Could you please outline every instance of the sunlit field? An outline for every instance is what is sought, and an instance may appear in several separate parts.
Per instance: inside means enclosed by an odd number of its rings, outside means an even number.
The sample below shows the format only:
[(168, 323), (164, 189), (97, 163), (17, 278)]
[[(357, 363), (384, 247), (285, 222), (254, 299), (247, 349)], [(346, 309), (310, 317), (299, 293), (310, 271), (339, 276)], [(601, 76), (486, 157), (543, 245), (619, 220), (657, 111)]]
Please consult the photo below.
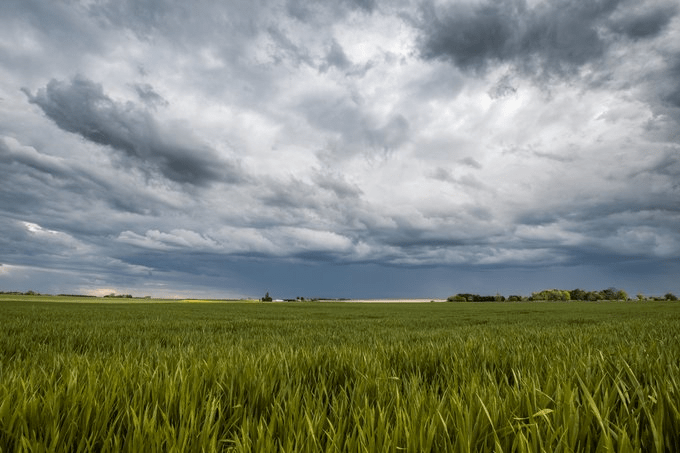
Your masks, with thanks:
[(303, 451), (469, 452), (474, 451), (639, 451), (680, 452), (680, 302), (403, 303), (399, 304), (217, 302), (213, 303), (0, 296), (0, 451)]

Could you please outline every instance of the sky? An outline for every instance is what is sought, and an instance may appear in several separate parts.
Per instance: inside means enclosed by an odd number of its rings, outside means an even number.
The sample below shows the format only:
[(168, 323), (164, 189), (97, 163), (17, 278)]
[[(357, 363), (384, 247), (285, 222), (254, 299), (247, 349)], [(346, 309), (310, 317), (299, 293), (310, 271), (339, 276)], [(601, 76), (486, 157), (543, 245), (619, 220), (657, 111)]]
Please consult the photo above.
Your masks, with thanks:
[(340, 0), (326, 3), (301, 0), (56, 0), (4, 0), (0, 2), (0, 290), (99, 295), (112, 293), (169, 297), (262, 297), (409, 298), (437, 298), (459, 293), (522, 295), (548, 288), (600, 290), (611, 286), (649, 295), (680, 292), (680, 9), (677, 0), (419, 0)]

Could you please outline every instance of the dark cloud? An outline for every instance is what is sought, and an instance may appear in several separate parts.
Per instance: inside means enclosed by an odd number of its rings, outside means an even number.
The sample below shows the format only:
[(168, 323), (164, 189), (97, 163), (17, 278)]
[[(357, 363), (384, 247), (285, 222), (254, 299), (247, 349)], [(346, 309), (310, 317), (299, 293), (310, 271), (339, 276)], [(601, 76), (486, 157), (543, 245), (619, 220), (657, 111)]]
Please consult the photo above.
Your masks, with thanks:
[(663, 95), (663, 99), (666, 103), (675, 108), (680, 108), (680, 86), (675, 89), (671, 89), (664, 97)]
[[(12, 139), (0, 137), (0, 177), (3, 182), (0, 192), (0, 205), (5, 213), (13, 218), (23, 218), (36, 219), (35, 211), (39, 211), (41, 215), (52, 215), (57, 211), (63, 210), (68, 211), (79, 197), (69, 192), (67, 188), (71, 183), (79, 179), (73, 170), (64, 160), (51, 156), (43, 155), (31, 147), (23, 146)], [(86, 183), (79, 188), (87, 187)]]
[(678, 9), (674, 7), (656, 8), (652, 11), (636, 10), (623, 16), (612, 18), (618, 7), (629, 3), (624, 0), (602, 0), (598, 1), (562, 0), (546, 2), (530, 8), (524, 0), (503, 0), (494, 2), (471, 3), (461, 2), (439, 7), (428, 1), (423, 8), (421, 47), (422, 55), (428, 59), (447, 59), (464, 70), (483, 71), (490, 65), (509, 62), (524, 72), (540, 76), (573, 74), (579, 68), (602, 57), (610, 43), (600, 32), (608, 26), (615, 32), (635, 38), (649, 38), (661, 32)]
[(444, 168), (438, 167), (433, 171), (429, 173), (429, 176), (437, 180), (445, 182), (450, 182), (455, 183), (456, 181), (455, 177), (451, 173), (450, 171)]
[(334, 67), (340, 70), (345, 70), (351, 66), (351, 61), (347, 57), (343, 50), (342, 46), (333, 40), (324, 62), (320, 67), (320, 72), (326, 72), (329, 68)]
[(343, 14), (347, 11), (362, 11), (366, 13), (371, 13), (377, 8), (376, 0), (341, 0), (334, 2), (311, 2), (304, 0), (286, 0), (286, 10), (290, 16), (300, 21), (306, 22), (316, 18), (319, 16), (328, 14), (335, 15)]
[(263, 192), (260, 196), (265, 205), (286, 214), (286, 218), (294, 212), (298, 213), (304, 209), (318, 210), (322, 208), (323, 202), (319, 198), (313, 186), (295, 178), (291, 178), (286, 181), (281, 181), (271, 180), (267, 185), (262, 188)]
[(559, 154), (547, 152), (533, 151), (533, 155), (537, 157), (565, 163), (572, 162), (574, 159), (574, 157), (567, 154)]
[(123, 153), (127, 157), (148, 165), (157, 170), (165, 177), (173, 181), (198, 185), (204, 185), (215, 181), (234, 182), (240, 181), (242, 177), (236, 165), (222, 160), (214, 152), (198, 142), (192, 143), (173, 135), (173, 131), (163, 131), (148, 111), (137, 107), (133, 102), (123, 104), (112, 99), (104, 93), (102, 86), (78, 75), (68, 82), (52, 80), (34, 95), (28, 89), (24, 90), (31, 103), (39, 106), (47, 116), (63, 130), (77, 134), (92, 142), (109, 147)]
[[(664, 64), (656, 66), (654, 71), (650, 71), (640, 85), (644, 90), (643, 100), (647, 102), (653, 114), (647, 121), (645, 128), (646, 136), (653, 141), (663, 143), (680, 143), (680, 52), (676, 49), (670, 49), (662, 54)], [(677, 31), (675, 36), (680, 36)]]
[(275, 63), (280, 63), (285, 60), (293, 62), (294, 65), (297, 66), (303, 63), (311, 66), (313, 63), (312, 59), (307, 49), (298, 45), (289, 38), (279, 27), (273, 25), (268, 27), (267, 31), (269, 36), (274, 42), (276, 44), (273, 51), (273, 55)]
[(216, 38), (221, 34), (228, 33), (232, 39), (224, 40), (221, 44), (227, 47), (238, 47), (241, 39), (258, 33), (257, 20), (260, 14), (267, 11), (268, 1), (233, 0), (227, 3), (216, 4), (210, 0), (195, 0), (191, 5), (175, 0), (152, 0), (141, 2), (135, 0), (96, 1), (89, 6), (89, 14), (116, 27), (132, 30), (139, 37), (146, 40), (158, 37), (172, 41), (182, 46), (194, 44), (210, 38)]
[(477, 69), (485, 67), (489, 60), (504, 60), (511, 56), (519, 45), (516, 29), (522, 12), (516, 9), (527, 9), (522, 3), (505, 1), (479, 5), (462, 4), (458, 3), (451, 5), (444, 11), (438, 10), (433, 3), (426, 3), (424, 8), (422, 53), (424, 57), (450, 59), (459, 66), (465, 69)]
[(164, 99), (161, 95), (156, 92), (150, 84), (143, 83), (145, 84), (136, 84), (132, 85), (141, 100), (149, 107), (154, 109), (157, 107), (165, 107), (169, 105), (168, 101)]
[(11, 164), (22, 165), (57, 178), (69, 175), (71, 172), (70, 168), (60, 159), (50, 156), (43, 155), (32, 148), (22, 146), (17, 142), (10, 144), (7, 140), (0, 137), (0, 164), (11, 165)]
[[(118, 225), (114, 220), (134, 216), (147, 216), (151, 218), (175, 207), (166, 195), (157, 194), (152, 187), (140, 187), (140, 180), (128, 172), (90, 167), (77, 157), (70, 159), (44, 154), (29, 146), (23, 145), (13, 139), (0, 137), (0, 180), (4, 181), (0, 195), (0, 212), (15, 219), (23, 219), (61, 229), (75, 235), (111, 234), (117, 231)], [(109, 222), (98, 222), (103, 217), (109, 218)]]
[(489, 96), (493, 99), (499, 99), (516, 94), (517, 88), (509, 76), (506, 75), (499, 79), (495, 86), (491, 88), (489, 92)]
[(635, 10), (632, 12), (626, 10), (615, 16), (610, 22), (609, 27), (615, 32), (626, 36), (633, 39), (640, 39), (653, 37), (661, 33), (668, 25), (678, 10), (678, 5), (674, 4), (668, 4), (666, 5), (657, 5), (647, 8), (643, 5), (640, 10)]
[[(672, 147), (668, 147), (656, 158), (654, 163), (643, 168), (637, 169), (629, 175), (632, 178), (651, 175), (659, 175), (668, 177), (675, 182), (674, 187), (677, 189), (680, 184), (677, 179), (680, 179), (680, 146), (676, 146)], [(680, 197), (677, 202), (677, 206), (680, 207)]]
[(354, 8), (358, 8), (367, 12), (372, 12), (376, 7), (376, 0), (345, 0), (345, 3), (349, 5)]
[(471, 157), (465, 157), (467, 158), (463, 158), (460, 162), (465, 165), (473, 168), (480, 169), (484, 167), (478, 162), (478, 161)]
[(663, 76), (664, 80), (660, 87), (657, 88), (660, 92), (662, 103), (666, 106), (676, 109), (673, 113), (680, 122), (680, 52), (668, 57), (669, 64)]

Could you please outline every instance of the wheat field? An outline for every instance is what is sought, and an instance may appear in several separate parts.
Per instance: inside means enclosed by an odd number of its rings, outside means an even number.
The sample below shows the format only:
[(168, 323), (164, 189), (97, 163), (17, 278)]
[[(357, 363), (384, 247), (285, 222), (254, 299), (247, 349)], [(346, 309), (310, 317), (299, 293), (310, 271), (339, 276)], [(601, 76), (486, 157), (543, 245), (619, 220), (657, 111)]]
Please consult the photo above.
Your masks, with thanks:
[(169, 303), (158, 301), (119, 303), (4, 295), (0, 299), (0, 451), (91, 451), (204, 452), (221, 451), (342, 452), (605, 451), (628, 452), (680, 452), (680, 304), (676, 302), (578, 302), (353, 304), (349, 303)]

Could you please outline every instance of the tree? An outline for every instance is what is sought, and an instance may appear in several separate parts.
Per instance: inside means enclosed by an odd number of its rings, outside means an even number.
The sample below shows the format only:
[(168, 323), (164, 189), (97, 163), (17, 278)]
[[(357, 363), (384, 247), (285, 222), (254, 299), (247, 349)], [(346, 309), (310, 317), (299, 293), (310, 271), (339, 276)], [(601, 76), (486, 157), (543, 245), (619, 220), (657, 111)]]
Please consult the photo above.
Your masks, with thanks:
[(458, 295), (453, 296), (449, 296), (447, 299), (448, 302), (464, 302), (468, 300), (463, 296), (458, 294)]
[(569, 291), (571, 300), (587, 300), (587, 295), (588, 293), (582, 289), (576, 288), (576, 289)]
[(261, 300), (264, 302), (271, 302), (273, 300), (270, 296), (268, 292), (267, 291), (265, 295)]
[(605, 300), (615, 300), (616, 298), (617, 288), (613, 287), (608, 288), (600, 291), (601, 297)]
[(532, 300), (560, 300), (565, 301), (570, 300), (570, 292), (568, 291), (556, 289), (552, 289), (548, 290), (544, 290), (539, 292), (533, 292), (531, 296)]
[(672, 292), (668, 292), (670, 293), (665, 294), (664, 298), (667, 300), (672, 301), (677, 301), (678, 299)]
[(586, 300), (591, 301), (596, 301), (604, 299), (601, 293), (602, 292), (593, 291), (591, 291), (587, 293), (585, 301)]
[(628, 298), (628, 294), (623, 290), (618, 290), (615, 294), (615, 299), (618, 300), (627, 300)]
[(600, 290), (600, 294), (604, 300), (628, 300), (628, 295), (624, 290), (618, 289), (614, 287), (610, 287), (601, 291)]

